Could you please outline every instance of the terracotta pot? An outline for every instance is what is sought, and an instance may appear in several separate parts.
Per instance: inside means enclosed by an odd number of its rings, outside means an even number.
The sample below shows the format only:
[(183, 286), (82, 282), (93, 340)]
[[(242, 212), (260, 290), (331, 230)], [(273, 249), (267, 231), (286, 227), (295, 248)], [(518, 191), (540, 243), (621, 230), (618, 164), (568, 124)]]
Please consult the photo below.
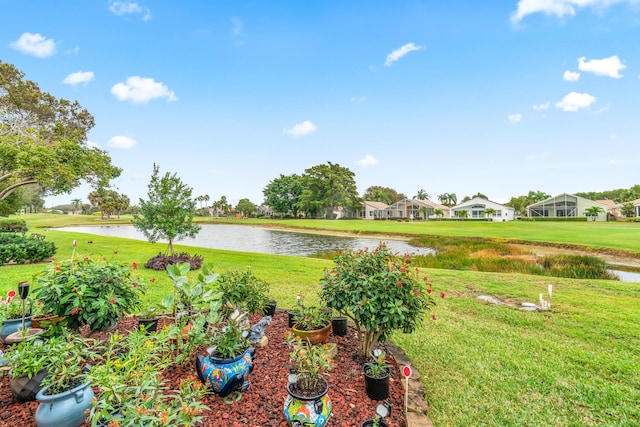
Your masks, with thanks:
[(32, 317), (32, 327), (45, 329), (53, 325), (58, 323), (65, 318), (55, 315), (51, 314), (49, 315), (36, 316)]
[(324, 328), (315, 330), (304, 330), (298, 329), (296, 323), (292, 328), (292, 332), (303, 340), (308, 340), (311, 344), (315, 344), (324, 343), (327, 339), (331, 331), (331, 324), (329, 323)]

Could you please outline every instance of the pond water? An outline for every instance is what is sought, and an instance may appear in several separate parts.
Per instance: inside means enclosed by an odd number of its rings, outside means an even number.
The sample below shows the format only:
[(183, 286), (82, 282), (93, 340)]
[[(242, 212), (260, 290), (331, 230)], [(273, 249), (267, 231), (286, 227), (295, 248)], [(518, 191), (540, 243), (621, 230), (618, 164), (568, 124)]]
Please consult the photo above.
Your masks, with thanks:
[(619, 270), (607, 270), (610, 272), (618, 276), (621, 282), (640, 282), (640, 273), (636, 272), (630, 272)]
[[(332, 236), (295, 232), (265, 229), (260, 227), (218, 224), (204, 224), (195, 239), (186, 239), (174, 242), (183, 245), (236, 251), (301, 256), (306, 256), (322, 252), (344, 249), (349, 249), (353, 250), (376, 247), (381, 241), (385, 242), (390, 249), (402, 253), (411, 253), (423, 255), (433, 253), (431, 249), (414, 247), (404, 241), (398, 240), (351, 237)], [(97, 235), (147, 240), (142, 233), (129, 225), (112, 225), (110, 226), (75, 226), (61, 228), (57, 230), (86, 233)]]

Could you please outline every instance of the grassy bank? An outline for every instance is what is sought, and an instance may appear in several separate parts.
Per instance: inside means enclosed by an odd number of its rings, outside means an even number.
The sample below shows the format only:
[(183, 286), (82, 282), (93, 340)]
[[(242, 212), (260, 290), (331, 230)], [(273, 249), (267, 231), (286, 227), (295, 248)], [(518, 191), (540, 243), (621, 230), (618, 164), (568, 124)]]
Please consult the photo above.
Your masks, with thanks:
[[(435, 426), (634, 426), (640, 425), (640, 324), (637, 317), (640, 304), (640, 284), (600, 280), (579, 280), (523, 275), (423, 269), (437, 291), (444, 291), (447, 295), (434, 310), (437, 320), (426, 319), (424, 327), (410, 335), (396, 334), (393, 338), (407, 353), (421, 374), (430, 407), (429, 415)], [(178, 247), (180, 251), (198, 252), (219, 271), (251, 267), (258, 276), (269, 281), (280, 306), (292, 306), (298, 293), (302, 293), (310, 299), (316, 295), (323, 268), (332, 262), (316, 259)], [(135, 261), (140, 265), (166, 247), (138, 241), (50, 230), (45, 234), (60, 247), (56, 259), (70, 258), (73, 239), (78, 241), (77, 256), (99, 255), (129, 263)], [(502, 300), (518, 304), (524, 301), (537, 301), (539, 293), (546, 292), (549, 282), (555, 286), (552, 312), (525, 312), (513, 307), (488, 304), (477, 299), (479, 294), (490, 294)], [(0, 289), (4, 294), (20, 280), (28, 279), (43, 265), (0, 267)], [(165, 273), (140, 269), (143, 280), (158, 278), (150, 287), (149, 298), (156, 301), (172, 287)], [(333, 221), (339, 225), (359, 224), (363, 222)]]

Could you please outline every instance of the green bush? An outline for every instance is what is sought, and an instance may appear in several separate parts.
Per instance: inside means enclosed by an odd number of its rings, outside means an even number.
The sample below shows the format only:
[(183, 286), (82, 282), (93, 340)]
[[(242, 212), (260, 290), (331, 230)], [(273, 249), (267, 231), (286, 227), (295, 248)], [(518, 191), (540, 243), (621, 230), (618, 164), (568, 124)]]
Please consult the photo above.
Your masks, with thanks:
[(53, 265), (46, 270), (35, 275), (33, 280), (40, 286), (34, 290), (33, 295), (42, 305), (42, 313), (48, 313), (67, 318), (67, 325), (73, 329), (78, 329), (87, 324), (93, 331), (106, 329), (112, 326), (122, 317), (135, 311), (140, 305), (140, 297), (144, 290), (144, 283), (138, 280), (133, 274), (133, 269), (115, 262), (109, 262), (100, 260), (96, 261), (87, 258), (81, 261), (67, 260), (58, 265)]
[(241, 305), (247, 308), (250, 313), (261, 313), (270, 299), (269, 295), (270, 287), (269, 283), (261, 279), (257, 278), (250, 269), (245, 271), (234, 271), (221, 274), (216, 284), (216, 288), (222, 293), (224, 298), (235, 305)]
[(548, 222), (586, 222), (588, 218), (584, 216), (578, 217), (563, 217), (559, 218), (547, 217), (521, 217), (520, 220), (525, 221)]
[(28, 229), (26, 223), (23, 219), (13, 218), (9, 218), (5, 219), (0, 219), (0, 232), (16, 232), (25, 233)]
[(28, 261), (32, 263), (42, 262), (54, 255), (57, 249), (54, 243), (45, 241), (44, 236), (35, 234), (31, 236), (27, 237), (13, 233), (0, 233), (0, 265), (14, 262), (17, 264), (23, 264)]

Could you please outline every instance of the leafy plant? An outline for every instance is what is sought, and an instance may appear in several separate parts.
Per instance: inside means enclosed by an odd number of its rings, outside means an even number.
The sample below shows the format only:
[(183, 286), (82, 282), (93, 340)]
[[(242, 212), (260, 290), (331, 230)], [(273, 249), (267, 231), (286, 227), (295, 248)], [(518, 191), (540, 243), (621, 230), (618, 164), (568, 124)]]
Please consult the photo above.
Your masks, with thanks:
[(250, 313), (258, 313), (262, 311), (270, 300), (269, 293), (270, 284), (262, 279), (257, 278), (250, 269), (245, 271), (233, 271), (221, 274), (216, 285), (217, 289), (222, 293), (224, 299), (228, 300), (233, 305), (242, 305), (246, 307)]
[(321, 283), (320, 296), (328, 306), (339, 311), (342, 315), (351, 319), (355, 324), (358, 337), (358, 353), (362, 356), (367, 356), (380, 340), (385, 340), (393, 330), (401, 330), (406, 333), (412, 333), (421, 322), (425, 311), (435, 304), (430, 284), (426, 285), (427, 277), (418, 278), (418, 268), (411, 272), (410, 267), (411, 258), (408, 254), (402, 257), (390, 251), (382, 242), (375, 250), (345, 251), (335, 259), (335, 267), (331, 270), (325, 269)]
[(371, 353), (372, 361), (364, 365), (365, 373), (371, 377), (377, 378), (381, 378), (386, 376), (389, 372), (389, 365), (386, 361), (386, 353), (382, 349), (378, 348)]
[(50, 363), (49, 347), (41, 344), (36, 344), (31, 340), (24, 340), (10, 348), (8, 355), (11, 360), (12, 377), (21, 377), (25, 376), (29, 378), (33, 378), (41, 370), (47, 367)]
[(128, 313), (134, 312), (140, 306), (140, 297), (144, 290), (144, 284), (135, 277), (131, 268), (115, 262), (85, 258), (81, 261), (65, 261), (35, 275), (34, 280), (41, 286), (34, 290), (34, 296), (41, 302), (43, 311), (67, 318), (67, 325), (73, 329), (77, 329), (88, 324), (92, 331), (107, 329), (112, 326), (122, 317)]
[(307, 331), (321, 329), (328, 325), (331, 317), (331, 310), (324, 309), (313, 306), (308, 307), (298, 303), (291, 311), (294, 317), (294, 326), (298, 329)]
[[(17, 292), (13, 291), (9, 291), (7, 298), (3, 301), (0, 301), (0, 320), (15, 319), (22, 318), (23, 312), (22, 300), (15, 297)], [(28, 316), (31, 314), (32, 308), (31, 303), (28, 298), (25, 302), (25, 315)]]
[(245, 330), (249, 328), (248, 319), (248, 315), (245, 310), (235, 307), (228, 301), (223, 304), (217, 302), (212, 304), (210, 312), (207, 320), (210, 324), (210, 330), (212, 334), (212, 356), (224, 359), (231, 359), (240, 355), (249, 347), (249, 343), (246, 337)]
[(288, 344), (291, 350), (290, 355), (290, 361), (295, 365), (297, 390), (312, 390), (316, 388), (319, 380), (325, 372), (330, 369), (329, 352), (326, 344), (312, 345), (296, 336), (291, 333), (287, 335)]
[(168, 255), (160, 253), (156, 256), (148, 260), (143, 267), (159, 271), (164, 271), (168, 265), (186, 262), (190, 264), (190, 270), (196, 270), (202, 267), (203, 257), (196, 254), (192, 255), (186, 252), (182, 252), (180, 253), (176, 253), (172, 255)]
[(27, 262), (36, 263), (47, 259), (54, 255), (57, 249), (53, 242), (45, 241), (42, 235), (34, 235), (27, 237), (11, 233), (0, 233), (0, 265), (12, 262), (19, 264), (23, 264)]
[(163, 305), (170, 304), (172, 297), (176, 311), (185, 310), (189, 311), (201, 309), (210, 301), (216, 297), (215, 293), (211, 290), (207, 290), (205, 286), (215, 282), (220, 275), (213, 273), (209, 266), (203, 266), (202, 271), (198, 276), (196, 281), (191, 281), (187, 275), (190, 270), (190, 265), (187, 263), (180, 263), (167, 266), (166, 271), (168, 275), (174, 282), (174, 294), (166, 297), (163, 301)]

